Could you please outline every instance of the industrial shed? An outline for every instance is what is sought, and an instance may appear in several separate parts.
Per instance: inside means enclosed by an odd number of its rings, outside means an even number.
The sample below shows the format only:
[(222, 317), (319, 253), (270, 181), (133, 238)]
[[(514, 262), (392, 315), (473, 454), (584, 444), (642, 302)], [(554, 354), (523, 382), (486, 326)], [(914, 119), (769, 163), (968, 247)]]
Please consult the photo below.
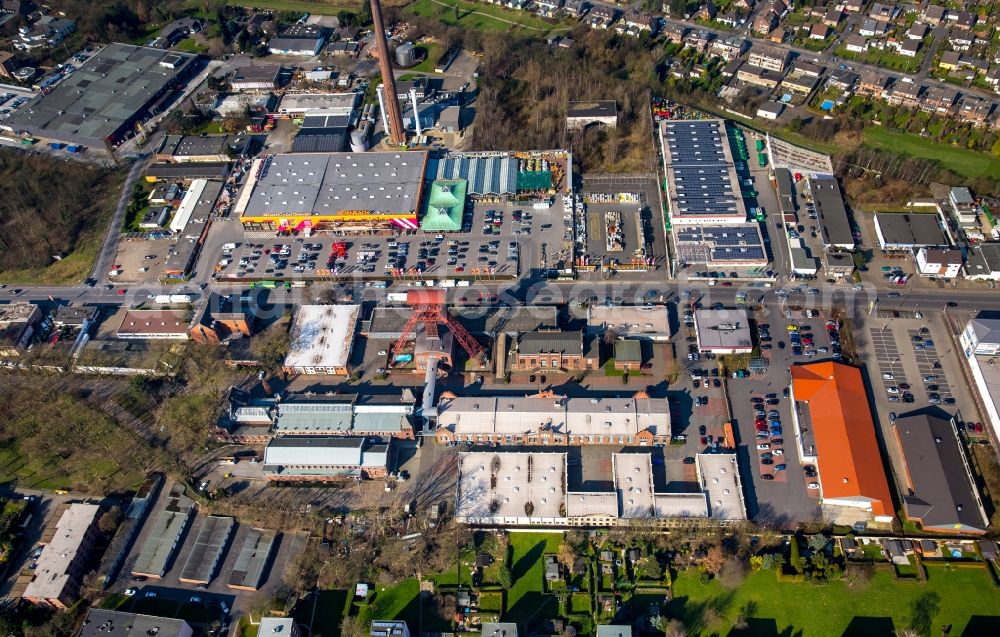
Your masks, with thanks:
[(184, 532), (188, 522), (195, 510), (195, 503), (184, 494), (183, 485), (174, 485), (166, 498), (166, 502), (155, 518), (131, 571), (132, 575), (159, 578), (163, 576)]
[(202, 584), (206, 585), (211, 581), (222, 558), (230, 536), (235, 525), (235, 520), (229, 517), (213, 516), (207, 516), (203, 521), (202, 525), (186, 562), (179, 577), (179, 581), (191, 584)]
[(257, 590), (263, 581), (265, 572), (277, 538), (277, 533), (271, 530), (259, 529), (249, 529), (227, 583), (228, 588), (244, 590)]

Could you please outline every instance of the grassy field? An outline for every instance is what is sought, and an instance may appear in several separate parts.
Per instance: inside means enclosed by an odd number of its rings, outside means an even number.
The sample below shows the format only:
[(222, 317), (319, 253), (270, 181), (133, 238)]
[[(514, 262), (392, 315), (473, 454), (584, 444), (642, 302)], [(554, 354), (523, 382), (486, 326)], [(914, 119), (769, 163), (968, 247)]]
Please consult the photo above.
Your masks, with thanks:
[(415, 46), (419, 53), (424, 53), (424, 60), (418, 64), (408, 69), (415, 73), (433, 73), (436, 61), (443, 52), (443, 48), (441, 44), (434, 42), (425, 42)]
[(962, 176), (972, 178), (977, 177), (1000, 178), (1000, 158), (945, 144), (910, 134), (891, 131), (878, 126), (866, 128), (864, 132), (864, 144), (906, 155), (938, 161), (946, 168)]
[[(924, 584), (914, 581), (895, 581), (887, 570), (879, 570), (864, 589), (852, 591), (841, 581), (820, 585), (797, 583), (779, 583), (772, 571), (760, 571), (748, 575), (740, 588), (734, 591), (727, 591), (715, 580), (704, 586), (695, 571), (683, 572), (674, 585), (674, 597), (668, 608), (670, 616), (684, 618), (690, 635), (726, 634), (737, 615), (744, 612), (750, 619), (750, 634), (795, 634), (803, 637), (851, 634), (888, 634), (910, 626), (913, 603), (926, 594), (935, 594), (939, 597), (938, 610), (931, 619), (931, 627), (951, 625), (951, 634), (995, 634), (1000, 617), (1000, 590), (994, 585), (985, 569), (980, 566), (961, 568), (933, 564), (927, 567), (928, 581)], [(707, 613), (718, 618), (712, 625), (706, 625), (703, 619)], [(963, 632), (968, 626), (972, 632)]]
[[(0, 272), (0, 283), (41, 284), (77, 284), (89, 277), (101, 247), (100, 238), (96, 238), (92, 241), (89, 241), (61, 260), (43, 268), (17, 269), (7, 270)], [(102, 223), (106, 224), (108, 220), (103, 218)]]
[(554, 554), (558, 551), (562, 536), (558, 534), (536, 533), (511, 533), (510, 541), (512, 551), (511, 574), (512, 584), (507, 597), (507, 608), (503, 621), (524, 622), (537, 614), (546, 612), (555, 613), (559, 607), (556, 597), (544, 592), (544, 553)]
[[(515, 11), (492, 5), (461, 0), (417, 0), (407, 6), (405, 10), (415, 15), (437, 19), (445, 24), (486, 31), (499, 31), (504, 32), (520, 29), (532, 35), (544, 35), (555, 30), (566, 30), (566, 28), (553, 25), (525, 11)], [(458, 6), (457, 18), (454, 9), (456, 2)]]
[[(73, 487), (76, 481), (89, 478), (99, 481), (114, 475), (118, 469), (111, 460), (106, 459), (94, 461), (85, 467), (79, 467), (68, 472), (56, 458), (41, 462), (28, 463), (14, 446), (0, 448), (0, 482), (14, 481), (25, 487), (41, 489), (65, 489)], [(136, 475), (134, 481), (137, 485), (141, 481), (141, 476)]]
[(312, 595), (306, 597), (297, 604), (293, 613), (296, 622), (310, 628), (310, 635), (317, 637), (339, 637), (341, 632), (341, 625), (349, 598), (349, 591), (339, 590), (326, 590), (318, 592), (318, 598)]
[[(362, 0), (318, 0), (314, 2), (307, 0), (235, 0), (225, 3), (235, 6), (240, 6), (250, 8), (295, 12), (306, 12), (319, 15), (335, 15), (341, 10), (357, 10), (360, 6)], [(188, 5), (201, 7), (203, 3), (193, 0)]]

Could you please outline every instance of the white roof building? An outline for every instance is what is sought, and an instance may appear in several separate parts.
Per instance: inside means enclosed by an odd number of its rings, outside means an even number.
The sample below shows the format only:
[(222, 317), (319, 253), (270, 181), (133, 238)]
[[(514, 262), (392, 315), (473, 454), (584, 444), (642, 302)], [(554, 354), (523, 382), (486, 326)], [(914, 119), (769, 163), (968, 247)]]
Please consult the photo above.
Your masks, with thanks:
[(652, 399), (641, 394), (636, 398), (568, 398), (545, 393), (526, 397), (497, 397), (483, 396), (461, 397), (446, 396), (439, 402), (437, 424), (439, 441), (495, 442), (505, 444), (523, 444), (527, 442), (546, 444), (634, 444), (645, 447), (668, 439), (670, 434), (670, 418), (669, 405), (665, 399)]
[(696, 454), (696, 462), (700, 484), (708, 502), (709, 516), (714, 519), (731, 520), (747, 520), (746, 508), (735, 454)]
[(100, 509), (99, 505), (75, 503), (70, 506), (58, 521), (53, 539), (43, 548), (32, 577), (22, 595), (24, 599), (36, 604), (59, 608), (63, 608), (70, 605), (78, 592), (90, 548), (96, 538), (96, 521)]
[(658, 342), (665, 342), (669, 340), (670, 332), (667, 308), (663, 305), (651, 306), (623, 306), (591, 305), (588, 309), (588, 330), (592, 333), (602, 333), (607, 329), (612, 329), (620, 337), (632, 339), (640, 339)]
[(300, 305), (291, 328), (289, 350), (284, 362), (284, 369), (289, 373), (312, 374), (331, 374), (346, 375), (353, 345), (355, 331), (360, 312), (360, 305)]
[[(612, 475), (614, 486), (611, 491), (568, 491), (567, 454), (559, 452), (468, 452), (460, 454), (459, 484), (456, 502), (456, 518), (464, 523), (483, 525), (613, 526), (637, 519), (661, 520), (710, 517), (706, 493), (657, 492), (654, 485), (651, 453), (612, 453)], [(742, 517), (720, 517), (720, 519), (746, 519)]]
[(753, 346), (749, 322), (749, 317), (746, 311), (741, 309), (724, 309), (722, 310), (696, 310), (694, 316), (698, 349), (703, 352), (710, 352), (721, 354), (750, 353)]

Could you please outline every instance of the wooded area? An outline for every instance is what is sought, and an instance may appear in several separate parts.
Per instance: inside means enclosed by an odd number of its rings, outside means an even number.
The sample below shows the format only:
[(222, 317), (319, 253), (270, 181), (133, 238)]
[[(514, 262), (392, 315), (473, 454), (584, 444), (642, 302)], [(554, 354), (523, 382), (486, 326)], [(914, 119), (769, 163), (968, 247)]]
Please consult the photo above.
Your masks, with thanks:
[(100, 241), (116, 201), (123, 174), (119, 171), (70, 161), (63, 161), (44, 155), (26, 154), (12, 149), (0, 149), (0, 270), (43, 267), (53, 262), (54, 256), (64, 257), (79, 248), (85, 241)]

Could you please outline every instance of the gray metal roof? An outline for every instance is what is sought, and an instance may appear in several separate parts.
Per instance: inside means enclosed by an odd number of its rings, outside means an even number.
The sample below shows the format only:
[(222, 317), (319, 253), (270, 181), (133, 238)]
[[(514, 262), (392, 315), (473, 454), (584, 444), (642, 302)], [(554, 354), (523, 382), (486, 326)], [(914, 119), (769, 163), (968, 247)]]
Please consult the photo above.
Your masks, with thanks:
[(908, 518), (919, 519), (924, 529), (977, 532), (986, 530), (987, 522), (953, 422), (926, 414), (897, 417), (895, 431), (901, 445), (906, 467), (904, 483), (901, 487), (904, 510)]
[(195, 503), (183, 493), (183, 486), (175, 484), (166, 496), (164, 505), (158, 512), (147, 535), (146, 539), (132, 568), (132, 573), (156, 576), (163, 575), (190, 517), (195, 510)]
[(468, 181), (468, 195), (511, 195), (516, 194), (518, 165), (518, 160), (513, 157), (499, 155), (489, 156), (476, 156), (453, 154), (438, 163), (437, 179), (455, 180), (464, 179)]
[(821, 232), (822, 242), (827, 246), (853, 246), (855, 243), (847, 210), (836, 178), (830, 177), (814, 177), (809, 180), (810, 191), (814, 201)]
[(207, 516), (204, 520), (180, 575), (179, 580), (191, 583), (208, 584), (214, 575), (236, 521), (232, 517)]
[[(117, 131), (122, 125), (154, 101), (196, 56), (157, 49), (112, 42), (49, 92), (41, 94), (11, 116), (8, 122), (17, 130), (18, 126), (30, 126), (47, 131), (56, 139), (62, 134), (102, 140)], [(172, 68), (164, 65), (175, 61)]]
[(266, 447), (264, 461), (266, 473), (293, 476), (353, 474), (362, 468), (385, 468), (388, 460), (389, 444), (369, 444), (365, 437), (321, 436), (281, 436), (273, 439)]
[(401, 213), (416, 211), (424, 174), (426, 154), (422, 152), (370, 152), (366, 153), (310, 153), (277, 155), (263, 168), (250, 197), (245, 214), (249, 216), (279, 216), (292, 213), (331, 214), (347, 210)]
[(198, 178), (213, 179), (223, 179), (228, 175), (230, 164), (226, 162), (193, 162), (191, 163), (154, 163), (148, 167), (145, 174), (149, 177), (160, 179), (194, 179)]
[(601, 101), (579, 102), (570, 102), (567, 113), (567, 117), (575, 118), (609, 117), (617, 115), (617, 108), (615, 100), (599, 100)]
[(247, 533), (232, 571), (227, 583), (228, 587), (255, 589), (259, 588), (266, 567), (277, 535), (275, 531), (253, 528)]
[(877, 213), (875, 219), (885, 246), (900, 246), (913, 247), (936, 246), (949, 246), (949, 241), (941, 226), (940, 220), (936, 214), (884, 213)]
[(187, 637), (192, 634), (192, 629), (184, 620), (138, 614), (98, 608), (90, 608), (77, 637), (126, 637), (130, 635), (156, 635), (156, 637)]
[(518, 354), (523, 355), (536, 355), (546, 353), (561, 353), (565, 355), (583, 355), (583, 339), (580, 331), (537, 331), (521, 334), (518, 343)]

